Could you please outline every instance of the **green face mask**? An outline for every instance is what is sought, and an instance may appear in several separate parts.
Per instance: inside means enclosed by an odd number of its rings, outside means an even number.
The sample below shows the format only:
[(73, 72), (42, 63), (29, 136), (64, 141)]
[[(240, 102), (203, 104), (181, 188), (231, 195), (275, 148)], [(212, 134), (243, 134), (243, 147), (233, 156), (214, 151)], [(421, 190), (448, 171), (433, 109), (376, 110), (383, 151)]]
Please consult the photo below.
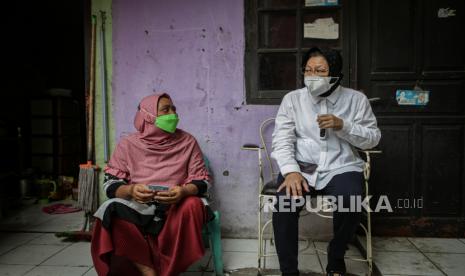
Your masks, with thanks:
[(179, 119), (177, 114), (168, 114), (166, 115), (162, 115), (157, 117), (155, 121), (155, 125), (159, 128), (169, 133), (174, 133), (176, 129)]

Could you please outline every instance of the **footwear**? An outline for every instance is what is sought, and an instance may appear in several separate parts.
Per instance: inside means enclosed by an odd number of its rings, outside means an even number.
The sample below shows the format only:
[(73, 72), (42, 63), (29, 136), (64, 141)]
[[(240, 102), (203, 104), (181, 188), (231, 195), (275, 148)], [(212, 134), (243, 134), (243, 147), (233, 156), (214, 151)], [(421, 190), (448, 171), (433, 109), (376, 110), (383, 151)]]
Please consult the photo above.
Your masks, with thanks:
[(344, 258), (334, 258), (330, 252), (331, 250), (330, 245), (329, 243), (327, 248), (328, 258), (328, 262), (326, 268), (327, 274), (325, 275), (332, 276), (344, 276), (346, 275), (345, 271), (346, 271), (345, 261)]
[(338, 259), (328, 258), (328, 263), (326, 267), (327, 275), (331, 276), (335, 275), (333, 276), (345, 275), (346, 268), (344, 259)]
[(332, 272), (328, 272), (327, 275), (328, 276), (345, 276), (345, 273), (334, 271), (330, 271)]
[(301, 274), (298, 272), (294, 273), (282, 273), (282, 276), (298, 276)]

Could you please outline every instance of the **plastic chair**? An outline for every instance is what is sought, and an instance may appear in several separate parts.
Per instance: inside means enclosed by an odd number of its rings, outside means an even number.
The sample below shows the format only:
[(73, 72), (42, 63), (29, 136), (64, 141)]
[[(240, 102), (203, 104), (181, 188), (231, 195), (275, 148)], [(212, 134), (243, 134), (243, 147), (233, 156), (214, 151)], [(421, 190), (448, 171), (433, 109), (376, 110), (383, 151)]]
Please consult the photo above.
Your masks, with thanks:
[(214, 211), (214, 219), (207, 223), (205, 227), (203, 228), (202, 232), (204, 244), (209, 246), (211, 250), (212, 258), (214, 267), (215, 275), (222, 276), (224, 275), (224, 266), (222, 258), (221, 230), (220, 225), (220, 215), (219, 211)]
[[(211, 250), (212, 257), (215, 275), (222, 276), (224, 275), (224, 266), (222, 256), (221, 230), (220, 223), (220, 215), (219, 211), (213, 211), (214, 218), (205, 225), (202, 230), (202, 236), (205, 246), (210, 248)], [(211, 173), (210, 167), (210, 163), (207, 157), (204, 155), (203, 157), (206, 168)], [(209, 201), (211, 195), (207, 195), (206, 201)]]

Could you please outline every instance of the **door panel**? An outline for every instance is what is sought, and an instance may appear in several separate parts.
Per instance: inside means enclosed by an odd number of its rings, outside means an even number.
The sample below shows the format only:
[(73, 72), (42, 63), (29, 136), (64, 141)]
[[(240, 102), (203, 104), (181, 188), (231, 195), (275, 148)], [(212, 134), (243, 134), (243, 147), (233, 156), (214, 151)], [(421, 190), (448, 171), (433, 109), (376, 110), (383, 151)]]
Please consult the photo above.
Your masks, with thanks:
[(422, 165), (421, 169), (422, 175), (421, 181), (423, 185), (424, 204), (423, 213), (424, 216), (459, 216), (461, 207), (462, 197), (462, 185), (464, 170), (463, 152), (465, 147), (464, 142), (464, 126), (448, 125), (438, 124), (440, 125), (422, 125), (422, 137), (423, 141), (422, 146)]
[(465, 80), (425, 80), (419, 82), (419, 85), (422, 89), (430, 91), (430, 99), (428, 104), (422, 112), (429, 113), (435, 113), (441, 115), (465, 115)]
[(423, 29), (424, 38), (423, 67), (422, 75), (432, 77), (442, 77), (446, 78), (463, 76), (465, 72), (465, 55), (464, 51), (465, 47), (465, 35), (463, 35), (463, 27), (465, 23), (465, 17), (463, 16), (465, 6), (464, 1), (450, 0), (430, 0), (426, 1), (421, 1), (424, 6)]
[[(397, 199), (408, 198), (412, 200), (423, 199), (422, 208), (417, 207), (405, 209), (394, 208), (394, 212), (389, 214), (374, 213), (374, 234), (387, 235), (439, 236), (463, 236), (465, 229), (465, 58), (464, 50), (465, 46), (463, 31), (465, 6), (464, 1), (452, 0), (441, 1), (437, 0), (427, 1), (358, 0), (353, 16), (358, 19), (351, 32), (356, 38), (352, 44), (354, 61), (350, 62), (351, 71), (356, 73), (356, 87), (361, 90), (369, 97), (379, 97), (381, 101), (373, 102), (373, 109), (377, 117), (382, 136), (379, 147), (383, 152), (380, 156), (373, 159), (372, 170), (373, 175), (370, 185), (375, 196), (388, 195), (391, 204), (395, 204)], [(429, 103), (425, 106), (399, 105), (396, 100), (396, 89), (414, 89), (414, 87), (429, 91)]]
[[(380, 127), (383, 137), (378, 147), (383, 152), (382, 155), (373, 157), (373, 163), (374, 167), (372, 174), (370, 187), (374, 197), (372, 202), (376, 203), (380, 195), (387, 195), (389, 199), (398, 199), (411, 198), (413, 193), (411, 183), (415, 183), (414, 174), (413, 146), (414, 136), (414, 127), (412, 122), (402, 125), (398, 124), (392, 125), (386, 120)], [(409, 215), (409, 209), (395, 208), (393, 213), (378, 213), (377, 216), (388, 216)], [(396, 203), (392, 200), (391, 204)]]
[(415, 20), (415, 10), (414, 1), (395, 0), (393, 1), (373, 1), (371, 7), (372, 21), (370, 31), (371, 43), (372, 47), (371, 52), (371, 77), (383, 79), (388, 73), (390, 77), (396, 76), (402, 78), (410, 75), (415, 75), (416, 63), (414, 52), (415, 42), (414, 38)]

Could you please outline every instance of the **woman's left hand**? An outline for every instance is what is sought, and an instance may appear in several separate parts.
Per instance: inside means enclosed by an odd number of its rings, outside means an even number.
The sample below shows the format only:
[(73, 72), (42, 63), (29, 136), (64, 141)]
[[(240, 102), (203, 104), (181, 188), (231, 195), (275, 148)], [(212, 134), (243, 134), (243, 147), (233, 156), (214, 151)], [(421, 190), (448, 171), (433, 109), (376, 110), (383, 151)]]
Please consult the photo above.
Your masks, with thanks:
[(178, 202), (186, 196), (187, 194), (183, 186), (173, 186), (167, 191), (163, 191), (157, 192), (155, 196), (154, 195), (154, 199), (160, 203), (165, 204), (174, 204)]

